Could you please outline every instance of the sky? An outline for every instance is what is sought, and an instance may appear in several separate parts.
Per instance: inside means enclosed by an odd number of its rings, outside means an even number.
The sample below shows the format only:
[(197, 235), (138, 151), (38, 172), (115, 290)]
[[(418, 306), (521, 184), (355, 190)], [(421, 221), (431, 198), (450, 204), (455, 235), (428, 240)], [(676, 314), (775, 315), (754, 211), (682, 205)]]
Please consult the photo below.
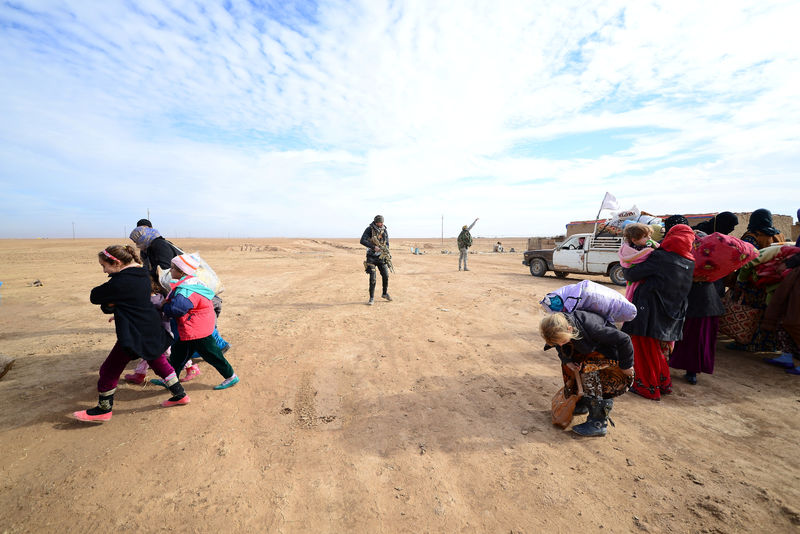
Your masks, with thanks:
[(0, 238), (60, 238), (77, 237), (123, 237), (146, 215), (166, 237), (358, 237), (376, 214), (384, 215), (391, 235), (401, 237), (453, 236), (479, 216), (473, 236), (543, 236), (563, 233), (567, 222), (595, 218), (606, 191), (616, 196), (622, 209), (634, 206), (655, 214), (749, 211), (764, 207), (777, 214), (794, 215), (800, 205), (800, 1), (708, 1), (432, 0), (276, 1), (107, 0), (99, 2), (0, 1)]

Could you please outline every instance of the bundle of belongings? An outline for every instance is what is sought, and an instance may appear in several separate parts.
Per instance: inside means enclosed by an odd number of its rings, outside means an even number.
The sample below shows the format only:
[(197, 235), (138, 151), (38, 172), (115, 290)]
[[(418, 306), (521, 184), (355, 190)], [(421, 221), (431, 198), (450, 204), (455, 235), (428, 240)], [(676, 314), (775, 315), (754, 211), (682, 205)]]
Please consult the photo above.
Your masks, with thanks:
[(653, 238), (660, 241), (659, 234), (663, 227), (663, 223), (662, 219), (644, 211), (640, 211), (639, 208), (634, 205), (631, 209), (617, 212), (598, 227), (598, 235), (602, 234), (615, 236), (622, 235), (624, 228), (631, 223), (641, 223), (650, 226), (654, 231)]
[(695, 266), (693, 280), (700, 282), (714, 282), (737, 270), (759, 256), (759, 252), (754, 246), (735, 237), (716, 232), (704, 237), (696, 237), (692, 250), (695, 260)]
[(636, 306), (623, 297), (620, 293), (615, 290), (588, 280), (584, 280), (576, 284), (566, 285), (546, 295), (540, 303), (547, 313), (564, 312), (570, 313), (576, 310), (593, 312), (603, 317), (610, 323), (624, 322), (632, 320), (636, 315)]

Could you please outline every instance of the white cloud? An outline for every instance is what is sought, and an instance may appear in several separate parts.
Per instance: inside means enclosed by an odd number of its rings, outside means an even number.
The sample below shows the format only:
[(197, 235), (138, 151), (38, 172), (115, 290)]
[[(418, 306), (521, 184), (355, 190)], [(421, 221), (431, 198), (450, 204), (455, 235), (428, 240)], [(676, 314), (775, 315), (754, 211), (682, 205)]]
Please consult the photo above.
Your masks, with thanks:
[[(256, 7), (245, 1), (233, 1), (231, 7), (185, 0), (181, 2), (93, 3), (27, 2), (24, 8), (0, 6), (0, 185), (9, 192), (0, 201), (0, 236), (63, 235), (63, 220), (82, 217), (99, 234), (138, 218), (145, 207), (156, 208), (161, 225), (191, 235), (356, 235), (378, 210), (393, 218), (394, 235), (437, 235), (441, 215), (454, 219), (452, 233), (468, 218), (481, 215), (481, 230), (493, 235), (560, 232), (568, 220), (592, 218), (605, 190), (655, 212), (769, 208), (778, 213), (795, 213), (792, 196), (773, 192), (793, 188), (798, 176), (800, 37), (792, 26), (800, 16), (797, 2), (586, 2), (468, 1), (451, 3), (367, 1)], [(560, 139), (626, 129), (632, 134), (629, 145), (585, 154)]]

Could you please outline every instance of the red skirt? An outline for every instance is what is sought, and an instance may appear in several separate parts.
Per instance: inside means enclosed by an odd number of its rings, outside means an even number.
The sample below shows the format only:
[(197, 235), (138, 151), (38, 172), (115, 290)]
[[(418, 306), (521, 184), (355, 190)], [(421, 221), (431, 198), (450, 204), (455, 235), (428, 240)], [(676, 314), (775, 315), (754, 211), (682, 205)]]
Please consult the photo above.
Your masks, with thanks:
[(667, 342), (644, 336), (630, 335), (634, 350), (634, 368), (635, 376), (631, 391), (648, 399), (660, 400), (662, 394), (668, 394), (672, 392), (672, 386), (668, 359), (675, 342)]

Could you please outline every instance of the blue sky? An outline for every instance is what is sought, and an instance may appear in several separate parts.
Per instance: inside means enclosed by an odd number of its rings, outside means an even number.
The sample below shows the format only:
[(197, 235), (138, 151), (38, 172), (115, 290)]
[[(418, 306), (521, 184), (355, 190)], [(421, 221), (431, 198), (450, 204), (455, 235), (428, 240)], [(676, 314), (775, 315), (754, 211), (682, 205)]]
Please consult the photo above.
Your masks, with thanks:
[(73, 221), (80, 237), (122, 237), (149, 208), (154, 225), (169, 237), (290, 236), (356, 237), (378, 212), (397, 237), (436, 237), (444, 215), (447, 236), (480, 216), (475, 235), (522, 236), (561, 233), (567, 221), (593, 218), (607, 190), (625, 207), (635, 206), (656, 213), (743, 211), (764, 207), (781, 214), (794, 214), (799, 206), (800, 160), (800, 34), (794, 27), (800, 18), (799, 2), (606, 1), (602, 2), (461, 1), (457, 2), (363, 0), (347, 2), (229, 1), (110, 1), (98, 2), (19, 1), (0, 3), (0, 237), (71, 237)]

